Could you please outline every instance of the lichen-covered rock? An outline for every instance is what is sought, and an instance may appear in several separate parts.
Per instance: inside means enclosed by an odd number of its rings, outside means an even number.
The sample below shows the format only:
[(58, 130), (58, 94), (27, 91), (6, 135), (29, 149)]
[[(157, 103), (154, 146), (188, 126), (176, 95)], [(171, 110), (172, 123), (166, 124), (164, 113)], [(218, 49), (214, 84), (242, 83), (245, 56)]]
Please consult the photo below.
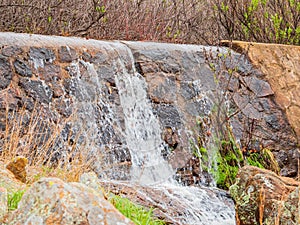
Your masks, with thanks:
[(285, 202), (281, 206), (278, 217), (280, 222), (279, 224), (285, 225), (289, 225), (300, 224), (299, 204), (299, 187), (297, 187), (294, 191), (289, 194), (288, 197)]
[(68, 225), (75, 224), (88, 225), (109, 224), (113, 225), (120, 224), (118, 225), (134, 224), (115, 209), (113, 205), (104, 199), (101, 194), (83, 184), (77, 183), (65, 183), (61, 180), (57, 178), (42, 178), (31, 186), (24, 195), (18, 206), (18, 209), (12, 212), (9, 217), (8, 222), (9, 225), (21, 225), (25, 224), (46, 225), (56, 225), (61, 224)]
[(241, 225), (257, 225), (262, 224), (269, 225), (278, 224), (282, 225), (293, 224), (299, 224), (298, 206), (299, 196), (299, 187), (300, 183), (290, 178), (281, 177), (270, 171), (251, 166), (244, 166), (239, 172), (236, 183), (230, 187), (230, 193), (234, 200), (236, 205), (237, 223)]
[(97, 176), (95, 172), (88, 172), (90, 173), (85, 173), (80, 176), (80, 183), (84, 184), (91, 188), (92, 188), (97, 191), (97, 193), (103, 196), (102, 192), (103, 192), (104, 189), (101, 186), (101, 184), (98, 177)]

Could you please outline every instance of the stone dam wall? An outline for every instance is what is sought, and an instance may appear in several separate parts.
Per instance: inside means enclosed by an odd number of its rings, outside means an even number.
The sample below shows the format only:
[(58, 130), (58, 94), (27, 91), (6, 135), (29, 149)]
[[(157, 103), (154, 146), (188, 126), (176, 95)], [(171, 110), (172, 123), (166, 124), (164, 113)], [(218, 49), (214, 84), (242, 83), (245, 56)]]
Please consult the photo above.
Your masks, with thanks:
[[(120, 92), (130, 92), (123, 86), (126, 82), (133, 83), (132, 77), (139, 79), (147, 94), (147, 100), (141, 97), (140, 101), (148, 102), (161, 128), (161, 141), (156, 145), (163, 146), (161, 154), (177, 171), (189, 171), (179, 175), (189, 184), (202, 180), (199, 174), (199, 162), (193, 161), (191, 140), (203, 142), (198, 144), (206, 144), (219, 127), (209, 117), (221, 108), (227, 108), (229, 117), (223, 119), (230, 120), (233, 132), (241, 147), (254, 148), (258, 145), (272, 149), (281, 169), (281, 175), (295, 177), (298, 170), (300, 126), (299, 122), (300, 86), (300, 48), (293, 46), (234, 43), (237, 51), (233, 51), (226, 47), (209, 47), (193, 45), (182, 45), (146, 42), (108, 41), (89, 40), (77, 38), (8, 33), (0, 33), (0, 127), (3, 132), (6, 127), (7, 113), (22, 107), (28, 115), (37, 110), (46, 124), (62, 124), (61, 138), (50, 151), (55, 151), (58, 158), (69, 149), (68, 144), (75, 142), (84, 142), (85, 137), (92, 141), (87, 145), (95, 155), (102, 155), (97, 164), (110, 163), (116, 172), (106, 171), (102, 168), (96, 168), (99, 176), (108, 176), (119, 179), (127, 179), (133, 161), (126, 136), (127, 127), (124, 103), (120, 98)], [(138, 112), (137, 117), (139, 121), (148, 119), (143, 110), (133, 106), (129, 109)], [(139, 138), (147, 138), (148, 133), (142, 134), (142, 126)], [(125, 74), (128, 80), (119, 79)], [(139, 97), (132, 88), (133, 95)]]

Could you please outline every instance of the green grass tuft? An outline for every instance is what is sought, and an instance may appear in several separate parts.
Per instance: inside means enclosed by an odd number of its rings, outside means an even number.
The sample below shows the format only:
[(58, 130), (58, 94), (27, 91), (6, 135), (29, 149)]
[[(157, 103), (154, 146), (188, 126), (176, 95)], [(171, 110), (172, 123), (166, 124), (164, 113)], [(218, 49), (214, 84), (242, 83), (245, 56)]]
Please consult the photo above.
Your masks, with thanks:
[(130, 219), (137, 225), (162, 225), (166, 224), (163, 220), (155, 219), (153, 216), (153, 209), (147, 210), (143, 207), (136, 204), (132, 202), (128, 199), (117, 195), (111, 194), (109, 198), (109, 201), (125, 216)]
[(25, 192), (25, 190), (18, 190), (18, 191), (10, 193), (9, 192), (7, 196), (7, 200), (8, 210), (11, 211), (16, 210), (20, 201), (21, 200), (23, 195)]

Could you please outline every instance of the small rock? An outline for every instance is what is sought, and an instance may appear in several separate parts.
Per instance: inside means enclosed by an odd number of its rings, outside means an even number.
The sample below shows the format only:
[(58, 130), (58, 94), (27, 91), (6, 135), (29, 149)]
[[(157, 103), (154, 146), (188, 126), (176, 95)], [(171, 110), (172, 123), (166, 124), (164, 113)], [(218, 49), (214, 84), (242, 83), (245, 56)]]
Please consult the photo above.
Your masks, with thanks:
[(163, 73), (154, 73), (152, 74), (147, 74), (146, 78), (149, 89), (150, 98), (155, 102), (160, 103), (173, 103), (176, 99), (176, 89), (175, 76), (167, 76)]
[(61, 48), (60, 46), (59, 53), (59, 57), (61, 62), (72, 62), (72, 61), (77, 59), (78, 57), (76, 51), (74, 49), (67, 46), (62, 46)]
[(88, 172), (90, 173), (85, 173), (81, 175), (79, 179), (80, 181), (80, 183), (84, 184), (93, 189), (97, 191), (97, 193), (101, 195), (103, 197), (102, 191), (103, 193), (103, 188), (101, 187), (101, 183), (100, 183), (98, 178), (95, 172)]
[(182, 122), (177, 108), (173, 105), (167, 104), (157, 104), (159, 105), (155, 106), (155, 111), (160, 121), (163, 125), (165, 127), (179, 128), (182, 126)]
[(292, 167), (287, 167), (290, 165), (283, 167), (280, 171), (280, 175), (286, 177), (295, 177), (297, 174), (297, 169)]
[(29, 97), (33, 97), (35, 100), (39, 100), (42, 103), (47, 103), (47, 104), (51, 102), (53, 94), (53, 92), (48, 85), (47, 85), (41, 81), (37, 80), (31, 80), (28, 78), (21, 78), (19, 82), (19, 85), (22, 87)]
[(265, 81), (259, 79), (255, 77), (245, 77), (243, 78), (246, 84), (253, 93), (258, 97), (264, 97), (272, 95), (274, 95), (274, 93), (269, 84)]
[(16, 46), (9, 46), (2, 49), (2, 54), (5, 56), (9, 57), (17, 55), (22, 53), (23, 51), (22, 49)]
[(29, 56), (32, 61), (33, 61), (35, 69), (39, 68), (40, 67), (44, 67), (45, 64), (50, 64), (55, 60), (55, 56), (54, 52), (50, 49), (44, 48), (30, 47)]
[(11, 171), (14, 175), (16, 179), (20, 180), (21, 182), (26, 183), (26, 176), (27, 178), (26, 168), (25, 168), (28, 163), (28, 159), (24, 157), (20, 156), (18, 156), (6, 166), (7, 169)]

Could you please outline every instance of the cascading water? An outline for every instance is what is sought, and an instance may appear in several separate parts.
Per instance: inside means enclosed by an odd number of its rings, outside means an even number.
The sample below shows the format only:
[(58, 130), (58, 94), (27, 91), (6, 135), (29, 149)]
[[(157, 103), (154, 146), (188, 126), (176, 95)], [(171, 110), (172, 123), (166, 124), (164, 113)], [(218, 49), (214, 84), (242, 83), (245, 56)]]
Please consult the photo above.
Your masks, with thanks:
[(116, 166), (117, 162), (120, 161), (120, 155), (128, 155), (125, 147), (124, 149), (122, 140), (126, 136), (121, 129), (122, 126), (116, 114), (116, 107), (112, 102), (109, 95), (109, 91), (105, 81), (98, 76), (95, 66), (91, 63), (81, 60), (72, 63), (67, 69), (72, 76), (70, 83), (70, 94), (75, 95), (77, 101), (72, 103), (76, 108), (75, 118), (70, 121), (71, 125), (66, 127), (66, 128), (70, 127), (71, 131), (67, 130), (68, 136), (66, 139), (79, 142), (79, 148), (85, 148), (89, 149), (89, 157), (92, 158), (94, 171), (101, 177), (105, 178), (128, 179), (127, 171)]
[[(161, 153), (165, 147), (161, 138), (161, 134), (162, 132), (159, 125), (158, 120), (153, 114), (150, 102), (147, 97), (146, 88), (146, 83), (143, 77), (139, 73), (130, 74), (127, 72), (125, 66), (123, 66), (124, 70), (116, 76), (116, 84), (118, 88), (121, 102), (125, 118), (125, 124), (126, 142), (132, 157), (131, 175), (133, 181), (137, 181), (141, 184), (150, 184), (165, 181), (171, 178), (174, 173), (171, 167), (162, 157)], [(122, 60), (118, 62), (122, 65)]]

